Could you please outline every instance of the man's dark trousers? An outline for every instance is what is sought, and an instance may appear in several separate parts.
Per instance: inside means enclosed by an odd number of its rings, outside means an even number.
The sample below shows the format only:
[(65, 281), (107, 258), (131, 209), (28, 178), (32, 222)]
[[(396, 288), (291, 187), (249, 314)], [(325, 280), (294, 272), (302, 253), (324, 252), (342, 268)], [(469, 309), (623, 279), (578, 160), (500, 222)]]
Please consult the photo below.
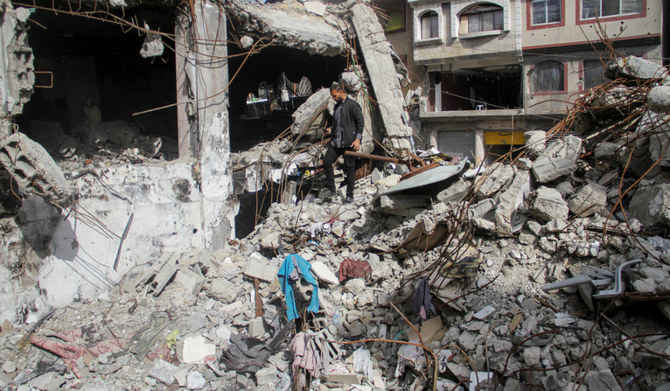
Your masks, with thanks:
[[(346, 150), (353, 151), (352, 147), (342, 148), (337, 148), (329, 143), (328, 145), (328, 149), (323, 159), (325, 173), (327, 180), (327, 187), (336, 194), (336, 191), (334, 177), (333, 163), (337, 160), (339, 156), (343, 155)], [(355, 157), (344, 155), (344, 169), (347, 187), (346, 196), (353, 198), (355, 183)]]

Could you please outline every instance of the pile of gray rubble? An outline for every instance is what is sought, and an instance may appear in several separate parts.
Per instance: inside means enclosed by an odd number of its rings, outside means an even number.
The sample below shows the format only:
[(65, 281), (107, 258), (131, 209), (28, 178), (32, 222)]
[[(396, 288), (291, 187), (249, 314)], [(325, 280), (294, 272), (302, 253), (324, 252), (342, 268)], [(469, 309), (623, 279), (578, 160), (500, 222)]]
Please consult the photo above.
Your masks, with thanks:
[(425, 194), (388, 192), (401, 180), (390, 164), (357, 181), (354, 203), (328, 202), (312, 198), (273, 204), (262, 222), (245, 239), (233, 240), (217, 251), (168, 254), (128, 273), (117, 287), (93, 300), (57, 309), (33, 325), (3, 324), (0, 333), (0, 388), (21, 390), (69, 388), (84, 389), (189, 389), (450, 390), (501, 389), (592, 390), (670, 390), (670, 258), (670, 185), (667, 179), (668, 106), (662, 106), (664, 70), (636, 58), (618, 59), (610, 69), (615, 80), (585, 95), (560, 124), (549, 132), (526, 132), (526, 147), (483, 169), (478, 167), (445, 179), (425, 207), (414, 201)]

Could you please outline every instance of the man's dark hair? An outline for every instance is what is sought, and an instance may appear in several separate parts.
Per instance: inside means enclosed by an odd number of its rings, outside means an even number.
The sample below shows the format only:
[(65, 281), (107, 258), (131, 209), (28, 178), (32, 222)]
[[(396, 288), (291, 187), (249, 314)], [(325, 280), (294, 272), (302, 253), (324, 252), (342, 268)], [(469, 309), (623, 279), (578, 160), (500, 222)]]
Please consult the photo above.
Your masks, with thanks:
[(345, 91), (344, 87), (342, 84), (335, 82), (333, 82), (330, 87), (330, 91), (335, 91), (333, 90), (340, 91)]

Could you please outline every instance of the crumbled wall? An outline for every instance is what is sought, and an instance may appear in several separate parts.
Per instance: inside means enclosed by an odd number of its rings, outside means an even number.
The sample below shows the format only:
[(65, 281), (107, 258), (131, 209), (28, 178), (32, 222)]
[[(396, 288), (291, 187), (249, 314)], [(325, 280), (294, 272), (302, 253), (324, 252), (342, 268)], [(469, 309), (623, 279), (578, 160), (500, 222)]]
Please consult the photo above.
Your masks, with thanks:
[[(197, 189), (197, 179), (193, 175), (193, 161), (156, 165), (131, 165), (99, 170), (94, 174), (84, 175), (74, 182), (79, 202), (63, 221), (56, 227), (50, 248), (50, 255), (45, 258), (40, 270), (39, 285), (45, 292), (49, 304), (56, 306), (63, 305), (80, 298), (90, 297), (116, 284), (130, 270), (136, 266), (149, 264), (165, 252), (182, 251), (191, 248), (202, 248), (203, 238), (202, 222), (200, 216), (200, 195)], [(117, 270), (113, 270), (120, 244), (120, 253)], [(122, 237), (132, 213), (132, 219), (122, 244)]]
[[(199, 191), (196, 164), (192, 159), (167, 164), (122, 166), (99, 169), (72, 180), (78, 202), (59, 216), (57, 210), (37, 197), (24, 202), (25, 219), (5, 219), (0, 224), (3, 233), (0, 245), (0, 320), (21, 321), (34, 312), (33, 317), (38, 316), (52, 306), (61, 306), (76, 300), (93, 297), (115, 285), (133, 268), (151, 263), (163, 253), (204, 247), (204, 231), (200, 212), (202, 199)], [(133, 217), (124, 240), (122, 238), (132, 213)], [(113, 270), (120, 249), (118, 267)], [(37, 245), (45, 240), (47, 246)], [(59, 217), (53, 220), (54, 213)]]

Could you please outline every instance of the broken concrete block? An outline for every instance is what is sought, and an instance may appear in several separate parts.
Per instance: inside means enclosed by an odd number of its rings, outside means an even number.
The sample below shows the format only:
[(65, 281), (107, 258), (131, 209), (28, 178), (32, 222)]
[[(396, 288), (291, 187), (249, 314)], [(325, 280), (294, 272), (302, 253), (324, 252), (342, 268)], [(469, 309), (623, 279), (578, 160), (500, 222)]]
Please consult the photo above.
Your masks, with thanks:
[(497, 231), (507, 235), (511, 235), (513, 231), (513, 222), (516, 212), (523, 203), (525, 198), (530, 192), (531, 187), (530, 180), (530, 172), (526, 170), (520, 170), (514, 178), (510, 186), (500, 195), (498, 205), (495, 211), (496, 227)]
[(492, 305), (487, 305), (479, 311), (472, 316), (477, 319), (482, 320), (486, 318), (494, 312), (495, 312), (495, 307), (491, 306)]
[(519, 158), (517, 161), (517, 166), (519, 169), (526, 170), (530, 170), (532, 167), (532, 160), (531, 160), (527, 158)]
[(526, 245), (533, 245), (536, 241), (536, 236), (527, 232), (523, 232), (519, 233), (519, 243)]
[(568, 225), (567, 221), (565, 220), (553, 220), (545, 224), (543, 228), (545, 232), (552, 233), (559, 233), (564, 232)]
[(361, 78), (359, 75), (354, 72), (345, 72), (341, 74), (341, 80), (344, 86), (347, 90), (351, 92), (355, 92), (359, 91), (362, 87)]
[(524, 361), (528, 366), (532, 367), (536, 367), (540, 366), (541, 362), (541, 348), (534, 346), (530, 347), (524, 349), (523, 353), (523, 357)]
[(207, 341), (203, 336), (197, 335), (193, 335), (185, 338), (182, 342), (182, 362), (189, 364), (202, 364), (206, 356), (216, 354), (216, 345), (207, 342)]
[(65, 378), (57, 373), (52, 371), (43, 374), (31, 380), (27, 383), (30, 387), (35, 388), (41, 390), (53, 390), (60, 389), (65, 382)]
[(568, 181), (564, 181), (555, 186), (555, 190), (559, 192), (564, 199), (566, 199), (573, 194), (575, 190), (571, 183)]
[(6, 373), (14, 373), (17, 369), (16, 365), (13, 361), (7, 360), (2, 364), (2, 370)]
[(174, 374), (180, 369), (178, 367), (162, 359), (157, 359), (154, 363), (153, 368), (149, 372), (149, 376), (167, 385), (171, 385), (175, 380)]
[(623, 147), (617, 143), (607, 142), (600, 142), (596, 147), (594, 151), (594, 155), (597, 159), (610, 160), (614, 160), (615, 158)]
[(525, 141), (525, 145), (532, 158), (535, 157), (543, 153), (545, 149), (546, 139), (546, 132), (539, 130), (535, 130), (531, 131), (527, 131), (524, 133)]
[(579, 257), (596, 257), (600, 249), (600, 241), (594, 241), (592, 242), (588, 241), (577, 240), (575, 241), (570, 241), (565, 244), (566, 249), (569, 254)]
[(352, 278), (345, 283), (344, 287), (344, 291), (352, 293), (355, 296), (359, 294), (364, 290), (366, 289), (365, 282), (363, 279), (359, 278)]
[(546, 221), (557, 220), (567, 220), (569, 212), (569, 208), (567, 203), (556, 190), (542, 186), (536, 192), (536, 196), (531, 207), (531, 213), (535, 216)]
[(381, 171), (378, 170), (380, 169), (375, 168), (370, 175), (370, 180), (372, 184), (375, 184), (376, 183), (384, 178), (384, 176)]
[(158, 296), (172, 279), (178, 269), (176, 264), (180, 257), (180, 254), (175, 253), (171, 254), (163, 254), (159, 259), (155, 261), (151, 267), (140, 279), (136, 287), (137, 292), (143, 290), (145, 285), (148, 285), (147, 292), (153, 293), (154, 296)]
[[(436, 316), (428, 320), (424, 321), (421, 327), (415, 326), (419, 331), (421, 338), (426, 345), (430, 343), (437, 334), (442, 328), (443, 324), (440, 316)], [(407, 331), (407, 336), (409, 341), (418, 341), (419, 337), (411, 326)]]
[(278, 250), (281, 244), (281, 239), (280, 232), (269, 232), (261, 237), (260, 244), (263, 249), (272, 250)]
[(484, 216), (495, 209), (497, 204), (493, 199), (485, 199), (471, 206), (468, 210), (468, 218), (472, 220)]
[(636, 190), (629, 204), (629, 211), (631, 215), (637, 219), (647, 228), (661, 227), (670, 224), (670, 184), (662, 184), (649, 187), (644, 187)]
[(483, 384), (494, 378), (494, 372), (470, 372), (470, 378), (469, 391), (474, 391), (484, 389), (487, 387)]
[(357, 374), (347, 374), (331, 373), (325, 375), (325, 381), (329, 383), (334, 383), (338, 384), (349, 385), (360, 384), (363, 379), (363, 375)]
[(326, 11), (326, 5), (323, 3), (319, 1), (305, 1), (303, 4), (306, 10), (309, 12), (319, 16), (324, 16), (324, 15)]
[(215, 332), (216, 336), (221, 342), (222, 343), (226, 344), (230, 342), (230, 338), (232, 334), (230, 330), (225, 325), (221, 325), (223, 326), (218, 327)]
[(274, 386), (280, 381), (279, 377), (277, 373), (277, 369), (273, 367), (266, 367), (259, 370), (255, 375), (256, 379), (256, 383), (258, 387), (267, 387)]
[(515, 173), (514, 167), (503, 163), (494, 163), (486, 169), (483, 175), (484, 180), (479, 186), (476, 191), (476, 194), (479, 199), (489, 198), (508, 183), (511, 180)]
[(389, 188), (398, 184), (401, 178), (401, 175), (396, 174), (392, 174), (379, 180), (373, 183), (375, 185), (379, 186), (383, 186), (387, 188)]
[(0, 140), (0, 162), (11, 176), (16, 180), (21, 191), (36, 194), (48, 201), (65, 209), (71, 204), (74, 192), (70, 182), (66, 180), (61, 169), (44, 148), (39, 144), (22, 133), (17, 132)]
[(587, 372), (585, 378), (584, 382), (588, 387), (588, 391), (593, 391), (620, 390), (621, 388), (617, 380), (612, 373), (611, 370), (607, 369), (608, 370), (592, 371)]
[(644, 278), (646, 279), (641, 279), (633, 281), (633, 287), (635, 291), (643, 293), (651, 293), (655, 292), (657, 288), (657, 284), (654, 280), (649, 278)]
[(648, 144), (649, 158), (651, 162), (659, 161), (659, 165), (664, 168), (670, 167), (670, 152), (667, 147), (670, 142), (670, 130), (669, 115), (665, 114), (660, 114), (649, 111), (647, 111), (639, 121), (636, 132), (639, 137), (648, 137)]
[(613, 79), (619, 76), (635, 79), (666, 79), (668, 76), (668, 72), (666, 68), (654, 62), (635, 56), (630, 56), (626, 57), (620, 57), (607, 65), (607, 76)]
[(262, 338), (266, 331), (264, 322), (262, 317), (255, 317), (250, 320), (248, 327), (248, 332), (249, 336), (256, 338)]
[(249, 259), (244, 272), (245, 276), (253, 278), (257, 278), (262, 281), (271, 282), (276, 278), (277, 269), (272, 267), (266, 262), (264, 262), (257, 258), (255, 259)]
[(207, 385), (207, 380), (197, 371), (190, 371), (187, 375), (186, 380), (187, 388), (190, 390), (198, 390), (203, 388)]
[(310, 128), (315, 117), (326, 109), (330, 100), (330, 92), (328, 88), (321, 88), (310, 96), (301, 106), (296, 109), (292, 116), (293, 122), (292, 132), (295, 136), (307, 133), (315, 138), (321, 135), (321, 130)]
[(207, 286), (206, 284), (206, 289), (209, 295), (214, 298), (224, 303), (231, 303), (238, 299), (238, 293), (241, 288), (224, 278), (216, 278), (218, 279), (211, 280)]
[(590, 216), (601, 211), (607, 205), (607, 192), (605, 187), (594, 183), (590, 183), (577, 190), (569, 200), (568, 205), (571, 212), (577, 216), (583, 217)]
[(339, 285), (339, 281), (337, 276), (321, 261), (317, 261), (312, 263), (311, 271), (319, 280), (324, 281), (332, 285)]
[(447, 188), (439, 192), (436, 197), (439, 201), (444, 203), (453, 202), (457, 202), (461, 200), (463, 196), (467, 193), (470, 187), (470, 183), (461, 178), (459, 178), (456, 182)]
[(344, 222), (346, 221), (350, 221), (358, 219), (361, 216), (356, 209), (348, 209), (346, 210), (345, 210), (340, 214), (338, 216), (339, 219)]
[(582, 140), (578, 137), (570, 135), (561, 140), (556, 140), (548, 144), (544, 152), (537, 158), (533, 164), (532, 170), (536, 180), (540, 183), (544, 183), (552, 181), (575, 171), (577, 167), (576, 162), (580, 155), (581, 151)]
[(647, 103), (650, 109), (658, 113), (670, 113), (670, 85), (663, 85), (659, 86), (653, 87), (647, 96)]
[(541, 156), (533, 163), (532, 171), (536, 180), (540, 183), (546, 183), (567, 175), (573, 172), (577, 169), (577, 165), (575, 161), (571, 159), (555, 158), (550, 158)]
[(174, 282), (180, 285), (188, 292), (193, 295), (197, 295), (201, 291), (204, 284), (205, 279), (199, 271), (199, 269), (194, 270), (190, 268), (182, 268), (177, 271)]

